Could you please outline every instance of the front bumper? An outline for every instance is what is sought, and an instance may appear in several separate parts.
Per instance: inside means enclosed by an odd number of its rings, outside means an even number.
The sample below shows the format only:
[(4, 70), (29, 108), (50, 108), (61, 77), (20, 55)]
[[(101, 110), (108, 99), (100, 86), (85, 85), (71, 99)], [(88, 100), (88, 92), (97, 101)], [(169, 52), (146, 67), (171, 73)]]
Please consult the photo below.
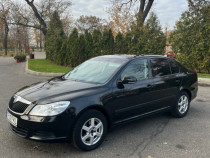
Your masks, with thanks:
[(13, 132), (19, 136), (30, 139), (43, 141), (52, 140), (57, 140), (66, 139), (70, 138), (73, 122), (70, 114), (64, 113), (56, 116), (48, 117), (31, 116), (27, 115), (18, 115), (14, 113), (10, 110), (8, 109), (7, 113), (8, 112), (14, 116), (18, 119), (17, 126), (17, 127), (14, 126), (10, 124), (10, 125), (12, 132)]

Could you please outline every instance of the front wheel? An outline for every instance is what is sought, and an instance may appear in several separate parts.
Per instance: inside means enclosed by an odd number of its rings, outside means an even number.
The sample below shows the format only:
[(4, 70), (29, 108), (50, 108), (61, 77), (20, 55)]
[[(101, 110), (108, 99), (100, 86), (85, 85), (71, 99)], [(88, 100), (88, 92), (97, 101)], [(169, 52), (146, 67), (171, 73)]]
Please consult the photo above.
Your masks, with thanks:
[(98, 147), (103, 141), (107, 132), (107, 122), (105, 116), (100, 112), (96, 110), (88, 110), (80, 116), (75, 125), (75, 127), (73, 133), (73, 141), (75, 146), (81, 150), (85, 151), (89, 151), (94, 149)]
[(184, 91), (182, 91), (179, 95), (174, 106), (172, 107), (171, 112), (174, 117), (180, 118), (184, 117), (187, 113), (189, 109), (190, 105), (190, 101), (188, 93)]

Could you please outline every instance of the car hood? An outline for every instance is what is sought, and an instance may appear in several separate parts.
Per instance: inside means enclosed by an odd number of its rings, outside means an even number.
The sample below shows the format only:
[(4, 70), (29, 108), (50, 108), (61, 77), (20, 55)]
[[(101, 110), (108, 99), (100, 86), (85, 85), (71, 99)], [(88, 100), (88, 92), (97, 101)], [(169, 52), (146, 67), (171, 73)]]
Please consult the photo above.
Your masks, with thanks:
[(25, 87), (24, 87), (17, 92), (16, 95), (20, 96), (25, 99), (31, 102), (37, 103), (41, 101), (42, 102), (48, 100), (47, 102), (52, 102), (56, 100), (55, 97), (59, 102), (59, 98), (67, 100), (72, 98), (76, 96), (71, 94), (75, 94), (76, 94), (81, 96), (93, 89), (96, 89), (101, 86), (100, 84), (96, 84), (81, 82), (63, 79), (64, 78), (56, 78), (43, 82), (38, 83)]

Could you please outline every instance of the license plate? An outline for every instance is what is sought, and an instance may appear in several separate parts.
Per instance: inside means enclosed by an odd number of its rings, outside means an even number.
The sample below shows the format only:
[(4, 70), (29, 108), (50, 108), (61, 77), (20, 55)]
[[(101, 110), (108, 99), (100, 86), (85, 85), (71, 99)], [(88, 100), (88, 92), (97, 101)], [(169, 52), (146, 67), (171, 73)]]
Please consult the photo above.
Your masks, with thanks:
[(18, 119), (14, 116), (8, 112), (7, 113), (7, 118), (9, 122), (10, 123), (14, 126), (17, 127), (17, 123)]

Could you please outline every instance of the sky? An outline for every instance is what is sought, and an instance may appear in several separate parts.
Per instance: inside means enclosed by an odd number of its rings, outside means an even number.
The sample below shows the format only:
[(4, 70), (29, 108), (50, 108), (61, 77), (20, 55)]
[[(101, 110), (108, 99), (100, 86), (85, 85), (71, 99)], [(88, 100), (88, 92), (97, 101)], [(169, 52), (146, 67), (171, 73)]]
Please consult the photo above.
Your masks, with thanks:
[[(162, 28), (165, 28), (167, 24), (168, 29), (171, 30), (173, 29), (177, 20), (179, 20), (180, 17), (182, 12), (183, 12), (188, 9), (186, 8), (188, 7), (187, 0), (154, 0), (154, 3), (152, 7), (152, 11), (154, 11), (157, 15), (162, 26)], [(71, 1), (73, 4), (72, 9), (72, 13), (75, 19), (82, 15), (91, 15), (99, 17), (105, 19), (109, 20), (109, 16), (106, 12), (107, 7), (110, 5), (109, 0), (71, 0)]]

